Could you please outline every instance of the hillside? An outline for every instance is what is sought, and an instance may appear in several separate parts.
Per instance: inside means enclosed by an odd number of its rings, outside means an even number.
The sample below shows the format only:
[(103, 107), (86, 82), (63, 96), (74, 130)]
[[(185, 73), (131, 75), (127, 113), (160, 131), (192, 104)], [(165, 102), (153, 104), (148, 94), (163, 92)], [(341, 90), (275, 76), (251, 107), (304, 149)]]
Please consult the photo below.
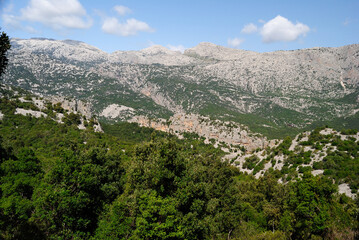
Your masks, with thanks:
[[(274, 154), (274, 158), (288, 156), (289, 174), (270, 169), (257, 179), (224, 161), (225, 153), (209, 144), (204, 143), (205, 138), (189, 134), (183, 134), (183, 139), (148, 128), (141, 128), (135, 123), (103, 124), (104, 132), (95, 132), (96, 118), (89, 119), (73, 108), (65, 109), (61, 107), (72, 101), (52, 103), (20, 89), (1, 88), (0, 111), (0, 239), (229, 239), (354, 239), (358, 234), (358, 201), (339, 193), (337, 184), (347, 181), (354, 190), (357, 185), (358, 151), (357, 131), (349, 130), (338, 133), (328, 129), (320, 129), (297, 136), (295, 140), (287, 139), (266, 150), (267, 155)], [(298, 174), (291, 164), (303, 157), (296, 153), (301, 150), (296, 142), (310, 148), (315, 147), (322, 150), (333, 148), (319, 163), (323, 163), (324, 175), (312, 176), (308, 168)], [(344, 168), (343, 161), (351, 161), (350, 169)], [(320, 152), (313, 152), (313, 156), (305, 154), (304, 158), (316, 156)], [(286, 184), (281, 183), (284, 175)], [(82, 121), (85, 128), (79, 127)], [(60, 112), (64, 117), (58, 119)], [(326, 169), (333, 170), (325, 174)]]
[(154, 46), (138, 51), (119, 51), (109, 54), (82, 42), (69, 40), (59, 41), (48, 39), (12, 39), (12, 48), (9, 54), (9, 66), (4, 79), (5, 83), (15, 85), (42, 95), (56, 95), (67, 96), (82, 100), (92, 104), (94, 113), (102, 120), (111, 121), (137, 119), (142, 117), (167, 119), (176, 114), (195, 114), (223, 121), (230, 121), (248, 126), (252, 132), (261, 133), (270, 138), (281, 138), (288, 134), (293, 136), (305, 129), (310, 129), (327, 124), (338, 129), (345, 128), (359, 128), (359, 45), (350, 45), (337, 48), (319, 48), (261, 53), (226, 48), (209, 43), (203, 43), (182, 53), (171, 51), (161, 46)]
[(233, 165), (237, 166), (240, 170), (254, 175), (257, 177), (262, 176), (268, 171), (274, 171), (280, 182), (285, 183), (302, 176), (305, 172), (309, 172), (314, 175), (323, 175), (331, 177), (339, 186), (340, 192), (354, 198), (357, 195), (359, 187), (358, 177), (359, 169), (359, 157), (358, 153), (359, 149), (359, 134), (357, 130), (343, 130), (339, 132), (329, 128), (321, 127), (309, 132), (303, 132), (299, 134), (292, 139), (288, 137), (283, 140), (277, 141), (275, 146), (261, 149), (257, 149), (254, 153), (250, 153), (244, 154), (237, 151), (233, 151), (227, 157)]

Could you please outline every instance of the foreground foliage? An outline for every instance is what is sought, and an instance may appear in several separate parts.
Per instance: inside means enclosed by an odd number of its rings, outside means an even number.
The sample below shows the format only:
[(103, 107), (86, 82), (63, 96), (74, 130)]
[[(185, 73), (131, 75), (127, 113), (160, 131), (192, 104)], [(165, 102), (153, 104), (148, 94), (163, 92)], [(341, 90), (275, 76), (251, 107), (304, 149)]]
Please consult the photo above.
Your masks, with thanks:
[(6, 114), (0, 125), (1, 140), (0, 145), (0, 174), (1, 180), (0, 197), (0, 239), (7, 239), (354, 239), (358, 231), (358, 202), (337, 193), (337, 188), (327, 176), (313, 176), (305, 172), (302, 177), (285, 185), (279, 184), (275, 175), (270, 172), (258, 180), (251, 176), (240, 173), (238, 169), (221, 160), (222, 152), (193, 138), (182, 140), (124, 124), (123, 127), (130, 127), (131, 131), (147, 137), (132, 137), (127, 143), (124, 135), (128, 134), (128, 129), (114, 129), (110, 127), (112, 134), (120, 137), (84, 130), (78, 130), (75, 124), (59, 124), (48, 118), (37, 119), (13, 114), (15, 105), (9, 101), (1, 100), (1, 111)]

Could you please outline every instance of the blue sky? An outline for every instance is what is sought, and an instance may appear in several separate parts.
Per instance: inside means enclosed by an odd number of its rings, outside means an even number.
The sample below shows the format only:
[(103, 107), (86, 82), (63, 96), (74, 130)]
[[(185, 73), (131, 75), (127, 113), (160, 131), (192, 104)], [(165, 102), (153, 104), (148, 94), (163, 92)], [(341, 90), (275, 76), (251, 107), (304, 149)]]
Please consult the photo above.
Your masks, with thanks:
[(0, 26), (10, 37), (21, 38), (43, 37), (61, 40), (70, 39), (82, 41), (108, 52), (119, 50), (139, 50), (155, 44), (159, 44), (175, 50), (181, 50), (195, 46), (201, 42), (211, 42), (218, 45), (235, 48), (260, 52), (318, 47), (335, 47), (350, 44), (359, 43), (359, 0), (353, 0), (281, 1), (271, 0), (254, 1), (226, 0), (152, 0), (123, 0), (117, 1), (105, 0), (0, 0)]

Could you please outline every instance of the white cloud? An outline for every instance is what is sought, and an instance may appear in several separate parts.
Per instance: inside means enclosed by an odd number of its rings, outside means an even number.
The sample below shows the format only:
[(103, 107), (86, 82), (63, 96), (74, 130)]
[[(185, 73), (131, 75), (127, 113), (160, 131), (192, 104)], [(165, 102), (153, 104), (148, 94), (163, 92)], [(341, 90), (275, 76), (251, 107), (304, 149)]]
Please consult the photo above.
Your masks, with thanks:
[(174, 51), (178, 51), (182, 53), (186, 50), (186, 49), (187, 48), (182, 45), (178, 45), (176, 46), (168, 44), (167, 46), (170, 50)]
[(236, 38), (232, 38), (234, 39), (228, 39), (228, 40), (227, 42), (230, 47), (237, 48), (241, 45), (240, 44), (244, 42), (244, 39)]
[(281, 41), (286, 42), (294, 41), (296, 40), (301, 36), (305, 36), (308, 31), (309, 33), (310, 29), (307, 25), (298, 22), (294, 24), (286, 18), (283, 17), (279, 15), (278, 16), (264, 24), (262, 29), (261, 29), (260, 33), (262, 36), (262, 41), (266, 43), (277, 42)]
[(114, 10), (121, 16), (125, 16), (127, 14), (132, 13), (132, 10), (129, 8), (125, 6), (119, 5), (118, 5), (114, 7)]
[(123, 23), (119, 22), (117, 18), (113, 17), (111, 17), (105, 19), (103, 24), (102, 26), (102, 30), (107, 33), (122, 36), (126, 36), (135, 35), (139, 32), (143, 31), (144, 32), (153, 32), (154, 30), (146, 23), (133, 18), (129, 19), (128, 19)]
[(20, 18), (11, 14), (4, 13), (1, 17), (4, 25), (10, 28), (22, 31), (25, 31), (34, 34), (38, 34), (39, 32), (32, 27), (27, 25), (27, 26), (23, 24), (20, 20)]
[[(1, 18), (3, 22), (4, 25), (10, 28), (19, 29), (22, 27), (20, 22), (19, 17), (15, 16), (12, 14), (11, 13), (13, 9), (14, 5), (12, 3), (10, 4), (9, 4), (5, 7), (2, 10), (3, 14), (2, 12)], [(0, 0), (0, 4), (4, 4), (4, 1)]]
[(250, 24), (245, 25), (241, 31), (241, 33), (249, 34), (254, 33), (258, 31), (258, 29), (256, 25), (252, 23), (248, 23)]
[(89, 28), (92, 24), (92, 20), (90, 18), (87, 14), (85, 10), (78, 0), (64, 0), (60, 1), (56, 0), (31, 0), (28, 6), (21, 9), (21, 14), (18, 19), (22, 21), (38, 22), (57, 30), (66, 28), (79, 29)]
[(3, 11), (1, 18), (6, 26), (15, 29), (32, 33), (38, 33), (38, 31), (32, 27), (26, 24), (30, 22), (38, 22), (43, 24), (56, 30), (61, 30), (69, 28), (77, 29), (88, 28), (92, 25), (92, 21), (78, 0), (64, 0), (60, 1), (54, 0), (31, 0), (28, 5), (20, 10), (21, 14), (17, 16), (11, 13), (13, 9), (13, 5), (9, 4)]
[(14, 28), (16, 29), (21, 28), (21, 23), (19, 19), (15, 16), (11, 14), (3, 14), (2, 16), (2, 20), (4, 25), (10, 27), (10, 28)]

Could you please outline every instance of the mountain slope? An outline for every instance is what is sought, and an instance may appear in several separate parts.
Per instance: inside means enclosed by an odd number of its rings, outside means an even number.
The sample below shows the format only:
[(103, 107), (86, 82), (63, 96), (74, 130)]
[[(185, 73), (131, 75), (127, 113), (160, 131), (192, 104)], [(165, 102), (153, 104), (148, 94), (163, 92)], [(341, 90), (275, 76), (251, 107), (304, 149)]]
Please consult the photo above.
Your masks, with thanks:
[[(268, 53), (260, 53), (226, 48), (209, 43), (202, 43), (195, 47), (187, 50), (183, 54), (169, 50), (160, 46), (155, 46), (139, 51), (119, 51), (109, 54), (84, 43), (69, 40), (61, 41), (45, 39), (32, 39), (28, 40), (12, 39), (12, 49), (8, 56), (10, 60), (7, 73), (4, 79), (5, 83), (16, 85), (40, 94), (54, 94), (73, 97), (91, 102), (94, 107), (94, 112), (107, 120), (130, 119), (136, 116), (160, 117), (167, 119), (175, 113), (204, 115), (215, 119), (228, 120), (247, 125), (253, 131), (262, 133), (270, 137), (278, 137), (288, 134), (294, 135), (301, 129), (311, 128), (317, 124), (332, 124), (336, 127), (357, 128), (359, 105), (359, 45), (352, 45), (336, 48), (318, 48), (290, 51), (280, 51)], [(134, 110), (116, 113), (108, 117), (102, 112), (113, 104)]]
[(280, 178), (280, 182), (288, 182), (306, 172), (310, 172), (314, 175), (323, 175), (330, 176), (339, 186), (342, 192), (351, 197), (355, 197), (358, 194), (359, 184), (358, 174), (359, 170), (359, 160), (358, 156), (359, 144), (359, 134), (357, 130), (343, 130), (339, 132), (329, 128), (321, 127), (323, 128), (317, 128), (312, 131), (303, 132), (299, 134), (293, 139), (287, 137), (283, 140), (279, 141), (272, 148), (260, 149), (253, 153), (242, 154), (234, 152), (226, 157), (236, 166), (244, 172), (250, 173), (258, 177), (262, 176), (268, 172), (276, 172), (276, 176)]
[[(80, 130), (76, 121), (66, 121), (62, 124), (49, 117), (33, 117), (16, 114), (18, 109), (37, 111), (35, 106), (41, 98), (18, 93), (8, 95), (8, 89), (4, 89), (0, 102), (0, 177), (1, 181), (0, 208), (0, 239), (120, 239), (124, 238), (141, 239), (162, 239), (166, 237), (177, 239), (227, 239), (229, 235), (231, 239), (355, 239), (358, 234), (358, 202), (339, 193), (333, 176), (313, 176), (306, 172), (285, 184), (278, 183), (278, 171), (269, 171), (258, 179), (243, 173), (222, 159), (223, 153), (209, 144), (204, 144), (202, 140), (191, 138), (180, 140), (167, 134), (159, 135), (151, 129), (141, 129), (135, 124), (117, 124), (104, 128), (106, 133), (94, 133), (91, 128)], [(64, 111), (55, 105), (47, 104), (47, 109), (42, 109), (49, 115), (54, 109)], [(295, 168), (290, 167), (288, 176), (293, 176)], [(349, 178), (356, 185), (358, 180), (346, 174)], [(334, 163), (323, 158), (324, 165)], [(338, 149), (349, 146), (339, 143)], [(350, 155), (358, 154), (348, 148)], [(355, 134), (351, 130), (345, 134)], [(357, 139), (353, 146), (358, 147)], [(343, 172), (333, 168), (337, 173)], [(330, 140), (323, 136), (322, 140)]]

